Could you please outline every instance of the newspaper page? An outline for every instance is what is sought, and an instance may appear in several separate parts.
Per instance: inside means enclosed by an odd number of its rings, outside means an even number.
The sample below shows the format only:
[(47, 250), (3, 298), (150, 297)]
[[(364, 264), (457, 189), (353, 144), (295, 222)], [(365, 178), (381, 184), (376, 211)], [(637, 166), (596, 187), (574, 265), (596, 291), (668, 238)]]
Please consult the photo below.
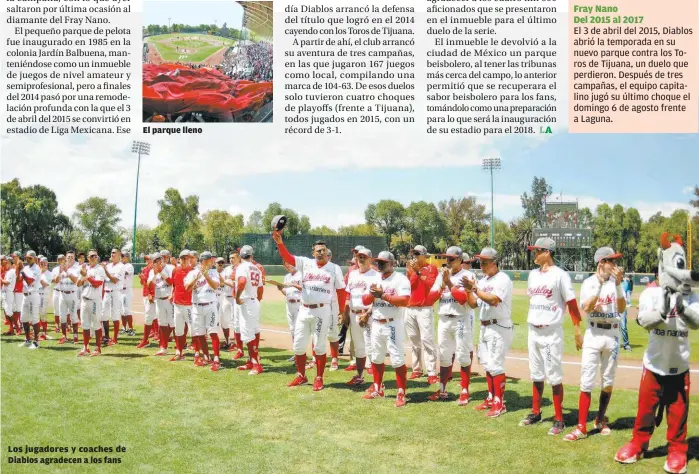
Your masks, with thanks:
[(698, 397), (689, 381), (699, 370), (699, 129), (699, 2), (688, 0), (402, 0), (3, 0), (1, 76), (0, 304), (4, 318), (1, 340), (1, 470), (9, 472), (368, 472), (500, 472), (505, 471), (616, 472), (618, 464), (636, 463), (637, 472), (697, 472)]

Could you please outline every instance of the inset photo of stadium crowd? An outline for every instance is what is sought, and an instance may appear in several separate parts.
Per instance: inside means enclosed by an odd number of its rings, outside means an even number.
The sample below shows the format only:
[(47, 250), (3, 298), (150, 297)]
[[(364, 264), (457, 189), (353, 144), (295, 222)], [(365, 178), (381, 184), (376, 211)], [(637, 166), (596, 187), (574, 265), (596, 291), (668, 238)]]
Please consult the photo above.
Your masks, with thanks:
[(143, 122), (273, 122), (273, 3), (269, 1), (208, 1), (190, 0), (186, 1), (144, 1), (143, 50)]

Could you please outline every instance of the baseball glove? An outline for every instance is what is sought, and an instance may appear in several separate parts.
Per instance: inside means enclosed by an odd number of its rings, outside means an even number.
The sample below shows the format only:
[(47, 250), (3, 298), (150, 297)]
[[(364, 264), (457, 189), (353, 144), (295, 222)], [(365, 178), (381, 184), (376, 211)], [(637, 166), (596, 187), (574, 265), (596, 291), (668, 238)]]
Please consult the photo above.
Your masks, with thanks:
[(359, 315), (358, 319), (358, 323), (361, 328), (366, 328), (368, 325), (369, 318), (370, 316), (370, 312), (368, 311)]

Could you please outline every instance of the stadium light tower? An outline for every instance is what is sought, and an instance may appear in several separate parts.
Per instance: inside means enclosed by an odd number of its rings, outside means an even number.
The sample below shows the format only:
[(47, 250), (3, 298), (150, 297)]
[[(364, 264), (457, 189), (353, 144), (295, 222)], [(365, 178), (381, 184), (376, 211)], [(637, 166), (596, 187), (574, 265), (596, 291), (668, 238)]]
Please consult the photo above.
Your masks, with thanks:
[(146, 156), (150, 154), (150, 144), (143, 141), (133, 141), (132, 149), (132, 153), (137, 153), (138, 156), (137, 174), (134, 213), (133, 233), (132, 252), (134, 260), (135, 261), (137, 255), (136, 250), (137, 208), (138, 200), (138, 191), (140, 172), (140, 164), (142, 155)]
[(482, 162), (484, 170), (490, 171), (491, 183), (491, 219), (490, 246), (494, 248), (494, 177), (493, 179), (494, 170), (498, 170), (501, 169), (501, 158), (484, 158)]

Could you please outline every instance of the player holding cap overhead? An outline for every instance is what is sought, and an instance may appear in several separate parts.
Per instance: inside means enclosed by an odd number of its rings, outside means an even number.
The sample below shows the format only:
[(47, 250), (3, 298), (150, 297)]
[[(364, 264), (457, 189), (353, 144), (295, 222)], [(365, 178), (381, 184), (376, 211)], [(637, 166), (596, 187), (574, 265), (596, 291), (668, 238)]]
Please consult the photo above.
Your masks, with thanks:
[(186, 291), (192, 291), (192, 304), (193, 308), (192, 321), (192, 339), (197, 338), (199, 347), (204, 352), (204, 358), (200, 357), (199, 352), (195, 353), (195, 365), (200, 367), (210, 364), (208, 345), (205, 337), (207, 333), (211, 339), (214, 353), (214, 359), (210, 371), (217, 371), (221, 369), (219, 356), (220, 344), (217, 330), (216, 317), (216, 289), (220, 284), (218, 273), (214, 266), (214, 258), (211, 252), (205, 251), (200, 254), (199, 258), (201, 265), (188, 273), (184, 282)]
[(469, 403), (469, 389), (473, 348), (473, 333), (474, 313), (473, 309), (477, 307), (477, 299), (472, 291), (466, 291), (461, 280), (465, 278), (475, 281), (475, 275), (471, 272), (461, 268), (463, 252), (458, 246), (452, 246), (447, 249), (446, 254), (447, 263), (431, 290), (428, 300), (431, 304), (439, 300), (438, 342), (440, 366), (440, 386), (436, 393), (428, 397), (430, 401), (448, 400), (447, 386), (454, 360), (458, 362), (461, 368), (461, 391), (458, 403), (462, 407)]
[(397, 392), (395, 407), (399, 408), (406, 405), (407, 375), (407, 369), (405, 363), (405, 328), (404, 324), (405, 310), (410, 301), (410, 282), (406, 276), (394, 271), (395, 259), (392, 253), (388, 251), (381, 251), (375, 261), (380, 275), (369, 287), (369, 295), (364, 295), (362, 299), (363, 304), (371, 307), (370, 311), (361, 315), (359, 324), (366, 324), (371, 318), (371, 357), (373, 373), (373, 382), (362, 398), (367, 399), (383, 398), (385, 388), (383, 384), (383, 378), (385, 370), (385, 358), (388, 351), (391, 364), (394, 368), (396, 376)]
[(371, 305), (365, 303), (363, 297), (370, 294), (371, 285), (380, 281), (380, 275), (372, 266), (372, 254), (371, 250), (361, 247), (355, 255), (357, 265), (352, 271), (348, 273), (346, 289), (348, 293), (348, 303), (344, 309), (344, 320), (349, 321), (351, 337), (354, 345), (357, 373), (346, 385), (359, 385), (364, 383), (363, 373), (366, 366), (367, 354), (371, 354), (372, 323), (367, 314), (371, 311)]
[[(102, 312), (101, 306), (103, 302), (102, 287), (107, 278), (104, 267), (99, 264), (99, 259), (96, 250), (90, 250), (88, 253), (89, 264), (81, 266), (79, 271), (80, 277), (77, 286), (84, 287), (81, 296), (81, 312), (82, 318), (81, 323), (83, 331), (83, 341), (84, 347), (78, 354), (79, 357), (88, 355), (97, 356), (101, 355), (102, 335), (103, 328), (101, 324)], [(89, 344), (91, 332), (94, 332), (97, 349), (94, 353), (90, 354)]]
[(122, 321), (123, 327), (120, 333), (134, 336), (132, 307), (133, 297), (133, 288), (134, 268), (130, 260), (130, 252), (122, 252), (122, 261), (124, 272), (124, 276), (122, 288)]
[(504, 398), (506, 382), (504, 363), (508, 351), (513, 339), (514, 331), (514, 326), (511, 319), (512, 303), (512, 281), (504, 272), (499, 271), (498, 260), (498, 255), (495, 249), (486, 246), (476, 257), (480, 260), (480, 265), (485, 277), (476, 282), (467, 278), (463, 279), (464, 287), (468, 290), (473, 290), (478, 299), (480, 325), (480, 335), (478, 349), (479, 359), (486, 371), (486, 377), (488, 388), (488, 395), (486, 400), (481, 404), (475, 407), (476, 410), (489, 410), (485, 415), (489, 417), (497, 417), (507, 412)]
[(437, 350), (434, 340), (434, 328), (433, 307), (427, 303), (428, 295), (438, 276), (439, 272), (436, 266), (427, 262), (427, 249), (421, 245), (417, 245), (411, 251), (412, 256), (407, 265), (407, 275), (411, 284), (411, 298), (406, 314), (405, 326), (412, 348), (412, 371), (410, 379), (417, 379), (423, 375), (423, 349), (425, 354), (425, 363), (428, 375), (428, 384), (433, 384), (438, 381), (437, 372)]
[[(25, 341), (24, 346), (33, 349), (39, 349), (38, 339), (39, 335), (39, 312), (40, 300), (39, 289), (41, 286), (41, 271), (36, 262), (37, 256), (33, 249), (26, 253), (27, 264), (23, 266), (19, 276), (23, 281), (23, 301), (20, 320), (23, 325), (25, 336)], [(34, 339), (30, 342), (30, 327), (34, 332)]]
[(236, 295), (236, 302), (240, 309), (240, 330), (242, 342), (247, 346), (249, 359), (247, 363), (238, 367), (238, 370), (250, 370), (249, 375), (257, 375), (263, 372), (259, 357), (260, 323), (260, 301), (263, 289), (263, 276), (257, 265), (253, 264), (253, 247), (245, 244), (240, 250), (241, 263), (235, 269)]
[(333, 294), (337, 293), (338, 301), (338, 308), (344, 308), (346, 295), (344, 279), (340, 267), (327, 260), (327, 248), (324, 241), (316, 241), (312, 248), (314, 259), (291, 255), (282, 241), (281, 232), (284, 225), (278, 225), (283, 216), (276, 216), (272, 223), (273, 230), (272, 235), (273, 239), (277, 245), (283, 261), (295, 267), (301, 275), (302, 284), (301, 299), (301, 306), (296, 322), (293, 346), (297, 369), (297, 376), (287, 385), (291, 387), (302, 385), (308, 382), (305, 374), (306, 366), (306, 351), (311, 335), (313, 339), (317, 374), (313, 386), (314, 392), (324, 389), (323, 378), (327, 358), (326, 353), (326, 342), (331, 318), (336, 317), (332, 314), (331, 309)]
[(615, 263), (623, 255), (615, 252), (611, 247), (601, 247), (594, 253), (594, 261), (597, 265), (596, 273), (584, 280), (580, 294), (581, 306), (589, 321), (589, 326), (584, 335), (582, 354), (578, 425), (576, 429), (563, 438), (567, 441), (575, 441), (587, 437), (587, 421), (591, 400), (591, 394), (598, 368), (601, 367), (602, 389), (600, 394), (599, 409), (594, 426), (604, 436), (611, 434), (605, 415), (612, 393), (620, 344), (620, 314), (626, 309), (626, 301), (621, 285), (624, 271)]
[(527, 426), (541, 422), (541, 402), (546, 379), (552, 387), (555, 414), (553, 425), (549, 431), (549, 435), (558, 435), (564, 430), (563, 413), (563, 368), (562, 361), (564, 349), (563, 330), (563, 316), (567, 307), (574, 325), (576, 346), (579, 351), (582, 346), (582, 337), (580, 331), (580, 323), (581, 319), (571, 280), (567, 272), (556, 266), (553, 259), (556, 244), (552, 239), (543, 237), (536, 240), (535, 245), (527, 247), (535, 252), (535, 264), (540, 267), (531, 271), (528, 278), (528, 295), (530, 299), (528, 314), (528, 345), (530, 374), (533, 384), (532, 412), (520, 422), (520, 426)]

